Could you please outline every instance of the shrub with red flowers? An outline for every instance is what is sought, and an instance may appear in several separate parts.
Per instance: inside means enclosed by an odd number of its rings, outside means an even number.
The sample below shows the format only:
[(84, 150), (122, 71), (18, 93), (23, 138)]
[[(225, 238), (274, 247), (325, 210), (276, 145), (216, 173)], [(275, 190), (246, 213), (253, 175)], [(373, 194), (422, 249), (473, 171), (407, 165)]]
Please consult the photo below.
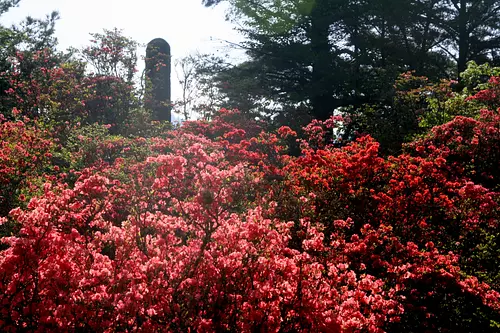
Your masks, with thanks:
[(482, 109), (496, 110), (500, 105), (500, 67), (491, 67), (487, 64), (478, 65), (471, 60), (466, 71), (460, 74), (462, 80), (458, 82), (453, 80), (442, 80), (438, 82), (430, 82), (428, 78), (415, 75), (411, 72), (401, 74), (394, 84), (394, 89), (389, 95), (387, 100), (374, 104), (367, 104), (356, 107), (348, 107), (340, 109), (343, 114), (348, 115), (345, 126), (346, 134), (352, 134), (361, 135), (368, 134), (375, 138), (381, 145), (380, 149), (384, 155), (401, 153), (402, 144), (407, 143), (424, 134), (434, 127), (451, 121), (458, 116), (478, 118)]
[(482, 103), (491, 109), (497, 108), (500, 104), (500, 76), (492, 76), (489, 80), (486, 88), (477, 92), (477, 93), (467, 99), (468, 100), (478, 101)]
[[(12, 60), (12, 69), (2, 74), (8, 78), (11, 87), (6, 91), (7, 95), (2, 102), (15, 104), (22, 116), (36, 117), (51, 127), (53, 131), (65, 134), (76, 123), (92, 124), (96, 122), (112, 125), (114, 133), (121, 129), (128, 116), (130, 109), (134, 107), (133, 86), (118, 77), (101, 75), (86, 75), (83, 64), (74, 61), (61, 64), (51, 62), (53, 55), (47, 50), (34, 55), (18, 53), (17, 58)], [(36, 66), (27, 73), (23, 66), (27, 56), (36, 57)], [(29, 59), (30, 64), (34, 59)]]
[[(26, 200), (33, 194), (37, 192), (37, 186), (50, 179), (46, 177), (56, 171), (52, 167), (52, 153), (54, 149), (54, 143), (49, 134), (38, 127), (37, 123), (33, 123), (26, 119), (23, 121), (7, 121), (0, 113), (0, 217), (6, 216), (11, 209), (19, 205)], [(13, 113), (17, 113), (16, 108)]]
[[(137, 43), (121, 35), (120, 30), (105, 30), (104, 34), (92, 34), (92, 45), (80, 51), (76, 50), (69, 54), (60, 54), (50, 48), (36, 51), (19, 51), (7, 61), (6, 70), (0, 73), (0, 78), (9, 85), (2, 97), (3, 109), (7, 110), (6, 116), (10, 117), (9, 108), (16, 107), (20, 115), (35, 118), (42, 122), (61, 138), (65, 139), (75, 124), (80, 123), (85, 125), (97, 123), (110, 125), (110, 131), (115, 134), (130, 132), (129, 127), (135, 123), (135, 114), (132, 110), (138, 109), (140, 105), (134, 84), (135, 67), (137, 60), (136, 49)], [(75, 54), (81, 54), (79, 59)]]
[[(394, 157), (380, 157), (379, 144), (367, 135), (339, 149), (328, 138), (332, 130), (342, 119), (337, 117), (324, 122), (315, 121), (303, 130), (309, 136), (301, 140), (301, 155), (288, 156), (285, 142), (298, 134), (286, 126), (273, 133), (234, 111), (223, 110), (212, 122), (191, 122), (160, 137), (128, 139), (102, 134), (97, 142), (89, 141), (89, 133), (78, 135), (82, 150), (73, 149), (76, 182), (63, 177), (43, 185), (41, 196), (32, 198), (26, 208), (15, 208), (2, 223), (17, 223), (17, 231), (3, 237), (0, 264), (0, 330), (5, 331), (110, 331), (285, 332), (496, 332), (500, 324), (499, 243), (498, 131), (500, 120), (497, 112), (487, 111), (477, 120), (461, 117), (432, 130), (427, 136), (406, 146), (404, 154)], [(20, 139), (31, 144), (30, 149), (4, 145), (18, 160), (2, 159), (4, 169), (43, 153), (50, 142)], [(22, 124), (5, 122), (3, 127), (25, 136), (35, 131)], [(34, 164), (23, 170), (39, 170)]]
[[(390, 103), (369, 106), (346, 117), (335, 116), (325, 121), (314, 120), (298, 133), (287, 126), (275, 129), (236, 110), (219, 110), (210, 121), (187, 121), (177, 128), (165, 123), (151, 123), (151, 115), (139, 106), (134, 83), (137, 44), (114, 30), (94, 35), (90, 46), (79, 53), (93, 68), (90, 74), (81, 60), (44, 50), (18, 52), (7, 60), (1, 79), (9, 87), (1, 97), (0, 129), (0, 331), (73, 332), (361, 332), (498, 332), (500, 328), (500, 101), (498, 69), (471, 64), (463, 76), (461, 92), (453, 81), (430, 84), (426, 78), (406, 73), (398, 79)], [(349, 131), (357, 131), (355, 140)]]

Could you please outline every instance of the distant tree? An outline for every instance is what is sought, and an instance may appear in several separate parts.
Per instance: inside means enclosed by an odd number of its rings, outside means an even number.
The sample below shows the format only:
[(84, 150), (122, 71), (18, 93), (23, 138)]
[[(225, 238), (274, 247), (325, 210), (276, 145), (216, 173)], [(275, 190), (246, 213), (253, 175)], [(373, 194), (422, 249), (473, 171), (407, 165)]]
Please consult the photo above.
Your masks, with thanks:
[(17, 6), (21, 0), (0, 0), (0, 15), (1, 15), (5, 13), (12, 8)]
[[(36, 55), (42, 52), (51, 54), (50, 59), (46, 59), (48, 62), (44, 64), (50, 66), (62, 63), (67, 57), (63, 54), (56, 51), (57, 40), (54, 35), (55, 29), (55, 24), (59, 17), (58, 12), (53, 12), (42, 19), (37, 19), (30, 17), (11, 27), (0, 26), (0, 113), (9, 116), (11, 109), (17, 105), (11, 102), (7, 95), (7, 91), (12, 87), (9, 81), (12, 71), (14, 65), (18, 69), (18, 74), (26, 79), (32, 75), (33, 71), (36, 71), (40, 64)], [(0, 16), (11, 8), (16, 6), (21, 0), (12, 0), (10, 1), (0, 1)]]
[(246, 70), (241, 66), (235, 66), (222, 57), (208, 54), (198, 54), (200, 53), (180, 59), (176, 64), (177, 70), (177, 74), (182, 91), (182, 98), (175, 103), (180, 113), (189, 118), (190, 114), (196, 114), (205, 119), (210, 119), (221, 108), (236, 108), (241, 109), (243, 113), (248, 113), (258, 107), (256, 92), (257, 87), (244, 84), (251, 84), (255, 81), (247, 77), (256, 71), (249, 68)]
[[(50, 48), (45, 48), (39, 51), (19, 50), (8, 58), (8, 68), (0, 75), (8, 87), (2, 97), (5, 115), (10, 116), (14, 105), (18, 110), (18, 116), (26, 116), (39, 119), (42, 123), (51, 128), (54, 134), (64, 138), (76, 123), (87, 124), (97, 123), (110, 125), (110, 131), (115, 134), (122, 132), (130, 121), (130, 113), (139, 106), (133, 79), (135, 54), (123, 51), (124, 46), (135, 45), (133, 41), (119, 35), (116, 31), (107, 31), (103, 34), (95, 34), (91, 47), (80, 50), (74, 49), (70, 53), (62, 54)], [(98, 73), (93, 72), (97, 69)]]
[[(437, 24), (441, 14), (434, 1), (403, 1), (381, 0), (376, 2), (358, 0), (278, 1), (235, 1), (230, 1), (232, 10), (230, 17), (239, 23), (241, 32), (247, 36), (247, 40), (243, 45), (251, 59), (237, 69), (253, 83), (245, 86), (263, 87), (260, 91), (256, 89), (246, 91), (256, 100), (273, 101), (274, 107), (269, 110), (273, 119), (284, 118), (279, 114), (308, 109), (314, 118), (326, 119), (339, 107), (350, 105), (361, 105), (368, 102), (382, 102), (389, 98), (388, 93), (398, 74), (407, 70), (415, 70), (420, 74), (437, 78), (450, 74), (450, 63), (443, 51), (436, 47), (444, 37)], [(204, 1), (204, 5), (213, 5), (221, 1)]]
[[(250, 60), (230, 70), (246, 77), (247, 84), (242, 86), (254, 100), (268, 100), (279, 106), (266, 110), (275, 116), (283, 112), (293, 112), (297, 110), (286, 105), (303, 105), (314, 118), (325, 119), (340, 107), (379, 103), (390, 103), (393, 82), (400, 73), (411, 70), (436, 82), (443, 78), (458, 78), (457, 70), (462, 73), (468, 60), (474, 60), (481, 64), (487, 61), (498, 61), (499, 35), (499, 1), (445, 0), (379, 0), (375, 1), (359, 0), (286, 0), (282, 1), (260, 0), (245, 1), (237, 0), (227, 0), (230, 4), (229, 18), (238, 24), (240, 30), (247, 38), (243, 45)], [(206, 6), (216, 5), (224, 0), (202, 0)], [(237, 85), (230, 88), (233, 96), (238, 96)], [(248, 90), (251, 86), (264, 88)], [(219, 73), (216, 82), (223, 75)]]
[(138, 43), (130, 38), (124, 36), (121, 30), (115, 28), (111, 30), (104, 29), (104, 33), (91, 33), (91, 38), (90, 45), (78, 51), (82, 57), (90, 66), (90, 71), (99, 76), (111, 76), (119, 78), (128, 83), (132, 83), (134, 76), (137, 71), (137, 64), (138, 58), (137, 53)]
[(111, 30), (104, 29), (103, 33), (91, 33), (90, 45), (74, 51), (77, 59), (81, 62), (86, 64), (87, 73), (84, 82), (84, 86), (91, 91), (91, 97), (84, 102), (87, 109), (87, 121), (91, 123), (97, 122), (112, 125), (113, 133), (121, 131), (132, 110), (139, 107), (138, 92), (136, 86), (135, 75), (137, 71), (137, 49), (139, 44), (131, 38), (124, 36), (121, 30), (115, 28)]
[(465, 71), (468, 61), (473, 60), (479, 63), (483, 63), (488, 61), (492, 61), (498, 64), (500, 61), (500, 0), (443, 0), (442, 2), (447, 6), (442, 8), (446, 15), (444, 20), (441, 23), (441, 27), (447, 38), (441, 47), (452, 50), (447, 52), (457, 64), (457, 70), (456, 75)]
[(184, 120), (188, 120), (192, 117), (193, 109), (193, 104), (196, 98), (197, 75), (196, 74), (196, 60), (194, 56), (190, 55), (180, 59), (175, 62), (176, 73), (178, 81), (181, 87), (181, 91), (182, 95), (180, 99), (174, 102), (174, 112), (178, 112), (183, 116)]

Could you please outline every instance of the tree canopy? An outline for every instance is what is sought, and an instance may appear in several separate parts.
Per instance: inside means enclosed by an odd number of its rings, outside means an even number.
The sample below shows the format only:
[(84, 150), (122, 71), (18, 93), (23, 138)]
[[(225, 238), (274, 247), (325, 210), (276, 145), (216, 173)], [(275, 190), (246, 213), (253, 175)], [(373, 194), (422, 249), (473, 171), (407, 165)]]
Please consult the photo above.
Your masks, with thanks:
[[(237, 80), (245, 84), (234, 84), (220, 91), (225, 96), (238, 95), (237, 90), (242, 88), (259, 107), (261, 114), (263, 109), (273, 116), (281, 114), (277, 119), (293, 119), (295, 113), (304, 107), (309, 110), (313, 118), (326, 119), (339, 107), (386, 103), (392, 98), (393, 84), (399, 74), (408, 71), (414, 71), (416, 75), (426, 76), (436, 83), (441, 78), (460, 79), (459, 74), (465, 70), (467, 62), (472, 60), (480, 64), (486, 62), (498, 64), (500, 47), (499, 32), (500, 1), (402, 0), (380, 0), (374, 1), (352, 0), (261, 0), (243, 1), (231, 0), (229, 17), (240, 26), (240, 31), (247, 37), (243, 45), (246, 50), (249, 59), (226, 73), (238, 72)], [(225, 73), (213, 77), (213, 82), (223, 82)], [(213, 6), (222, 1), (202, 1), (207, 6)], [(276, 102), (271, 105), (264, 103), (270, 100)], [(235, 98), (233, 103), (237, 104), (241, 99)]]

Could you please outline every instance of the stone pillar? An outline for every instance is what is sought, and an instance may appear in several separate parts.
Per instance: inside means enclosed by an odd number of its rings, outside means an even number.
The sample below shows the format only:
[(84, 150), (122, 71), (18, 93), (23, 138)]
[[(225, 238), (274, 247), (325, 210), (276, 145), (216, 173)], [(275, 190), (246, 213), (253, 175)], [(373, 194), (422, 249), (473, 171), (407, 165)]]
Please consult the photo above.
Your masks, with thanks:
[(146, 51), (146, 83), (145, 104), (146, 108), (151, 110), (153, 120), (166, 121), (171, 121), (171, 60), (170, 45), (164, 39), (156, 38), (148, 43)]

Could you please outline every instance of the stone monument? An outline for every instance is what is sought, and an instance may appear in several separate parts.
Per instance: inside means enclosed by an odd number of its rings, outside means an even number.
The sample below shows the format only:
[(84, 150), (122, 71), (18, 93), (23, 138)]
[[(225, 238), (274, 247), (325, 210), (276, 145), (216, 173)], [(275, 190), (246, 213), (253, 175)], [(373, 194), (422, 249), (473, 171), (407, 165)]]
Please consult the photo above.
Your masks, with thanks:
[(171, 122), (171, 59), (170, 46), (163, 38), (156, 38), (149, 42), (146, 49), (146, 83), (145, 106), (152, 111), (152, 116), (153, 120), (163, 121), (167, 121)]

